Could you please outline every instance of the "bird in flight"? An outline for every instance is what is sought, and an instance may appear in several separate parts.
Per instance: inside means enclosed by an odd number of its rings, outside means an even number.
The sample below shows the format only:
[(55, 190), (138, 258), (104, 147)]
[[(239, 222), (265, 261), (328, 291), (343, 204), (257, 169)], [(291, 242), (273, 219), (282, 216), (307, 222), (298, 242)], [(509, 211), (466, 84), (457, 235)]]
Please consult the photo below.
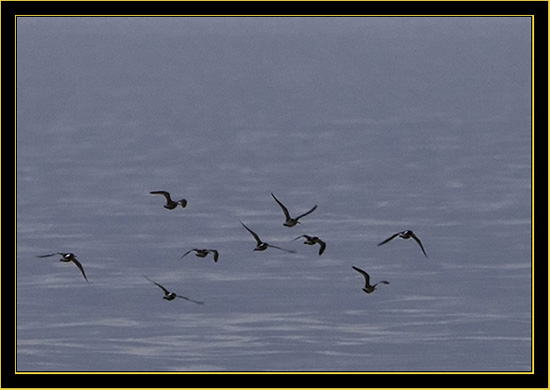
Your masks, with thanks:
[(179, 298), (198, 304), (202, 304), (205, 302), (197, 301), (193, 300), (184, 296), (179, 295), (173, 292), (168, 291), (166, 288), (150, 279), (146, 276), (144, 275), (145, 278), (163, 290), (164, 294), (163, 300), (164, 299), (170, 301), (174, 300), (175, 298)]
[(282, 209), (286, 219), (285, 223), (283, 225), (288, 227), (292, 227), (299, 223), (299, 219), (310, 214), (311, 213), (317, 208), (316, 204), (312, 209), (305, 213), (298, 216), (299, 217), (293, 218), (291, 217), (287, 208), (277, 199), (273, 193), (271, 193), (272, 196)]
[(294, 241), (301, 238), (305, 238), (306, 239), (303, 243), (303, 244), (312, 245), (318, 244), (320, 245), (319, 252), (319, 256), (322, 255), (325, 250), (326, 246), (326, 243), (317, 237), (316, 236), (312, 236), (306, 235), (305, 234), (298, 237), (293, 240)]
[(59, 253), (54, 253), (50, 254), (37, 256), (38, 258), (42, 258), (49, 257), (57, 255), (61, 255), (61, 257), (60, 261), (63, 262), (72, 262), (78, 267), (87, 283), (89, 281), (88, 280), (83, 268), (82, 264), (77, 260), (75, 255), (72, 253), (65, 253), (57, 252)]
[(169, 192), (163, 191), (151, 191), (150, 194), (156, 195), (163, 195), (166, 199), (166, 205), (164, 205), (165, 208), (170, 210), (175, 209), (179, 204), (184, 209), (187, 205), (187, 201), (186, 199), (182, 199), (175, 201), (172, 200)]
[(254, 249), (254, 251), (263, 251), (267, 249), (269, 247), (285, 251), (291, 253), (295, 253), (295, 251), (286, 249), (263, 242), (255, 232), (254, 232), (249, 228), (241, 221), (240, 221), (243, 227), (253, 236), (257, 243), (257, 245)]
[(182, 255), (180, 258), (181, 259), (187, 255), (188, 254), (194, 251), (196, 256), (202, 258), (206, 257), (209, 253), (212, 253), (214, 259), (214, 263), (218, 261), (219, 254), (217, 250), (205, 249), (191, 249)]
[(379, 246), (383, 245), (397, 237), (399, 237), (403, 239), (408, 239), (413, 238), (417, 243), (420, 247), (425, 257), (428, 257), (422, 244), (419, 238), (414, 234), (412, 230), (407, 230), (400, 232), (396, 233), (390, 237), (376, 245)]
[(373, 285), (370, 284), (370, 275), (366, 272), (358, 267), (352, 266), (352, 268), (363, 275), (365, 279), (365, 286), (362, 290), (366, 293), (369, 294), (375, 291), (377, 285), (381, 283), (384, 284), (391, 284), (387, 281), (381, 281)]

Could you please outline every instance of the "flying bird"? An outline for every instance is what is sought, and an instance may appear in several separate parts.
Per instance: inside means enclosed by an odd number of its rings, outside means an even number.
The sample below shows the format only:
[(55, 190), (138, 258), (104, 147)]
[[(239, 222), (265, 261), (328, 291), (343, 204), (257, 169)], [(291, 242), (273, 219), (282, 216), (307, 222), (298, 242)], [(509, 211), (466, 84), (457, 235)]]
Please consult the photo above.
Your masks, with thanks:
[(377, 285), (381, 283), (384, 284), (391, 284), (387, 281), (381, 281), (373, 285), (370, 284), (370, 275), (366, 272), (358, 267), (352, 266), (352, 268), (363, 275), (365, 279), (365, 286), (362, 290), (366, 293), (369, 294), (375, 291)]
[(57, 255), (61, 255), (61, 257), (60, 261), (63, 262), (73, 262), (78, 268), (81, 272), (87, 283), (89, 281), (88, 280), (83, 268), (82, 264), (76, 259), (76, 256), (72, 253), (65, 253), (57, 252), (59, 253), (54, 253), (50, 254), (37, 256), (38, 258), (42, 258), (49, 257)]
[(173, 292), (168, 291), (166, 288), (150, 279), (146, 276), (144, 275), (145, 278), (163, 290), (164, 294), (163, 300), (164, 299), (170, 301), (174, 300), (175, 298), (179, 298), (198, 304), (202, 304), (205, 302), (197, 301), (193, 300), (184, 296), (179, 295)]
[(179, 204), (183, 208), (185, 208), (187, 204), (187, 200), (186, 199), (182, 199), (175, 201), (172, 200), (169, 192), (163, 191), (151, 191), (150, 194), (156, 195), (163, 195), (166, 199), (166, 205), (164, 205), (165, 208), (170, 210), (175, 209)]
[(288, 227), (292, 227), (299, 223), (299, 219), (310, 214), (311, 213), (317, 208), (316, 204), (312, 209), (305, 213), (298, 216), (299, 217), (293, 218), (291, 217), (287, 208), (277, 199), (273, 193), (271, 193), (272, 196), (282, 209), (286, 219), (285, 223), (283, 225)]
[(376, 245), (379, 246), (383, 245), (397, 237), (399, 237), (403, 239), (408, 239), (412, 238), (417, 242), (426, 258), (427, 257), (428, 257), (420, 240), (413, 232), (412, 230), (407, 230), (400, 232), (396, 233), (390, 237)]
[(184, 253), (180, 258), (180, 259), (184, 257), (188, 254), (194, 251), (196, 256), (202, 258), (206, 257), (209, 253), (212, 253), (214, 259), (214, 263), (218, 261), (219, 254), (217, 250), (205, 249), (192, 249)]
[(312, 245), (318, 244), (320, 245), (319, 252), (319, 256), (322, 255), (325, 250), (326, 246), (326, 243), (317, 237), (316, 236), (312, 236), (306, 235), (305, 234), (298, 237), (293, 240), (294, 241), (301, 238), (305, 238), (306, 239), (303, 243), (303, 244)]
[(295, 253), (295, 251), (286, 249), (263, 242), (255, 232), (254, 232), (249, 228), (241, 221), (240, 221), (243, 227), (250, 232), (251, 235), (253, 236), (257, 243), (257, 246), (252, 250), (257, 251), (263, 251), (267, 249), (269, 247), (285, 251), (291, 253)]

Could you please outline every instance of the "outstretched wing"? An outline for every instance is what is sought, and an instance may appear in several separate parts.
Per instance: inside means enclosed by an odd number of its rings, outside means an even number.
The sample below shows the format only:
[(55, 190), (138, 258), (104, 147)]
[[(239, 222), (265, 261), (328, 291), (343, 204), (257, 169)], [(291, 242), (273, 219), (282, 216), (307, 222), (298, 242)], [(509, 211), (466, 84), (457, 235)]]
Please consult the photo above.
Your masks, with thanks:
[(352, 266), (352, 268), (363, 275), (365, 279), (366, 284), (365, 285), (367, 288), (370, 284), (370, 275), (366, 272), (358, 267)]
[(319, 239), (317, 239), (316, 242), (320, 245), (319, 254), (320, 255), (322, 255), (325, 250), (326, 246), (326, 243), (323, 241)]
[(190, 249), (192, 250), (189, 250), (180, 257), (180, 259), (181, 259), (187, 255), (188, 254), (192, 252), (193, 250), (194, 252), (194, 249)]
[(291, 219), (288, 209), (277, 199), (273, 193), (271, 193), (271, 194), (274, 199), (279, 205), (283, 211), (284, 214), (287, 220), (290, 219)]
[(151, 191), (150, 194), (156, 194), (163, 195), (169, 203), (170, 202), (172, 201), (170, 196), (169, 192), (163, 191)]
[(297, 220), (303, 217), (308, 215), (314, 211), (316, 210), (317, 206), (316, 204), (312, 209), (305, 213), (295, 218)]
[(42, 258), (50, 257), (55, 255), (59, 255), (63, 256), (65, 254), (63, 253), (51, 253), (53, 254), (40, 255), (35, 257)]
[(201, 305), (205, 303), (201, 301), (199, 301), (193, 300), (187, 297), (179, 295), (175, 295), (180, 298), (194, 303), (197, 304)]
[(71, 260), (79, 269), (87, 282), (88, 282), (88, 280), (84, 271), (83, 267), (79, 261), (77, 259), (73, 258)]
[(284, 251), (290, 253), (296, 253), (296, 251), (292, 250), (290, 250), (276, 246), (275, 245), (267, 244), (268, 246), (269, 247)]
[(411, 237), (417, 242), (425, 256), (426, 257), (428, 257), (420, 240), (415, 234), (411, 232)]
[(395, 234), (383, 241), (378, 244), (377, 245), (377, 246), (381, 246), (381, 245), (385, 244), (390, 241), (397, 237), (400, 234), (398, 233)]
[(293, 241), (297, 240), (301, 238), (306, 238), (306, 240), (311, 240), (311, 237), (307, 235), (302, 235), (300, 236), (299, 236), (292, 240)]
[(153, 281), (154, 280), (149, 279), (148, 277), (144, 275), (145, 278), (156, 285), (157, 286), (162, 289), (166, 296), (167, 295), (170, 293), (170, 292), (164, 287), (158, 283)]
[(209, 250), (209, 252), (213, 254), (214, 262), (217, 262), (219, 257), (219, 254), (217, 250)]
[(257, 234), (254, 232), (249, 228), (241, 221), (240, 221), (244, 228), (250, 232), (250, 233), (255, 239), (258, 245), (262, 244), (263, 243)]

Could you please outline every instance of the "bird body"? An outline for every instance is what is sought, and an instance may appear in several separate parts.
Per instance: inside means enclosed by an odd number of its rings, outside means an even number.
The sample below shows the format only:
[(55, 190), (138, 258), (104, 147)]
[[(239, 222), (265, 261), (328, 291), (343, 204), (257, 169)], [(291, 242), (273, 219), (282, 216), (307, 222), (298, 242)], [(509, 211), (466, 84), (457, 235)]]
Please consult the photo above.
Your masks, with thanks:
[(68, 253), (56, 252), (58, 253), (54, 253), (45, 255), (36, 256), (42, 258), (49, 257), (57, 255), (61, 255), (61, 257), (60, 261), (63, 262), (73, 262), (78, 268), (82, 274), (87, 283), (89, 281), (88, 280), (83, 268), (82, 264), (77, 260), (75, 254), (73, 253)]
[(194, 251), (196, 256), (202, 258), (206, 257), (209, 253), (212, 253), (214, 260), (214, 262), (217, 262), (219, 257), (219, 253), (217, 250), (207, 249), (192, 249), (184, 253), (180, 258), (180, 259), (184, 257), (188, 254)]
[(376, 290), (376, 286), (381, 283), (384, 284), (391, 284), (387, 281), (381, 281), (373, 285), (370, 284), (370, 275), (366, 272), (358, 267), (352, 266), (352, 268), (361, 274), (362, 274), (365, 280), (365, 286), (362, 290), (366, 293), (369, 294), (375, 291)]
[(306, 213), (302, 214), (295, 218), (292, 218), (287, 208), (277, 199), (273, 193), (271, 193), (272, 196), (281, 208), (285, 216), (285, 221), (283, 225), (288, 227), (292, 227), (300, 223), (299, 220), (301, 218), (308, 215), (314, 211), (317, 207), (317, 205), (316, 205)]
[(406, 231), (399, 232), (394, 234), (385, 240), (376, 245), (379, 246), (383, 245), (397, 237), (404, 239), (409, 239), (411, 238), (417, 242), (426, 258), (427, 257), (428, 257), (422, 244), (420, 240), (414, 233), (412, 230), (404, 230)]
[(242, 226), (253, 236), (257, 243), (256, 247), (252, 250), (257, 251), (264, 251), (270, 247), (273, 248), (285, 251), (291, 253), (295, 253), (295, 251), (286, 249), (273, 245), (267, 243), (262, 241), (256, 233), (249, 228), (241, 221)]
[(326, 243), (320, 239), (318, 238), (320, 237), (305, 235), (305, 234), (298, 237), (293, 240), (294, 241), (300, 238), (305, 238), (306, 240), (302, 243), (304, 244), (312, 246), (312, 245), (319, 244), (320, 246), (319, 252), (319, 256), (322, 255), (325, 250), (326, 246)]
[(150, 194), (156, 195), (163, 195), (166, 199), (166, 205), (164, 205), (165, 208), (170, 210), (175, 209), (179, 204), (184, 209), (187, 205), (187, 200), (185, 199), (181, 199), (176, 201), (172, 200), (169, 192), (165, 191), (151, 191)]

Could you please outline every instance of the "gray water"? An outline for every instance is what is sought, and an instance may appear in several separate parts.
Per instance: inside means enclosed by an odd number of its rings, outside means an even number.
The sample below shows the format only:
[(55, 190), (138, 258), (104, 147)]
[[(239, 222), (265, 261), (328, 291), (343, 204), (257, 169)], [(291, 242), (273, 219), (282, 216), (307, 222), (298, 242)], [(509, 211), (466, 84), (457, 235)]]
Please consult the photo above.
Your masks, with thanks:
[[(531, 263), (531, 19), (524, 18), (19, 18), (17, 25), (17, 371), (528, 371), (532, 368)], [(319, 205), (294, 228), (283, 227), (284, 215), (271, 197), (271, 191), (296, 215)], [(253, 237), (240, 225), (240, 219), (269, 243), (297, 251), (293, 255), (274, 249), (255, 253)], [(74, 252), (88, 274), (88, 284), (73, 264), (36, 256), (56, 252)], [(163, 189), (189, 201), (186, 209), (165, 210), (163, 198), (148, 192)], [(380, 248), (375, 244), (404, 229), (412, 229), (423, 242), (428, 259), (413, 240), (396, 239)], [(144, 275), (178, 293), (206, 303), (199, 306), (183, 300), (165, 301), (161, 292)], [(325, 254), (292, 239), (303, 234), (317, 235), (328, 243)], [(364, 280), (351, 266), (369, 271), (373, 282), (389, 280), (369, 296), (362, 291)], [(210, 257), (180, 256), (191, 248), (216, 248), (221, 254), (217, 264)]]

